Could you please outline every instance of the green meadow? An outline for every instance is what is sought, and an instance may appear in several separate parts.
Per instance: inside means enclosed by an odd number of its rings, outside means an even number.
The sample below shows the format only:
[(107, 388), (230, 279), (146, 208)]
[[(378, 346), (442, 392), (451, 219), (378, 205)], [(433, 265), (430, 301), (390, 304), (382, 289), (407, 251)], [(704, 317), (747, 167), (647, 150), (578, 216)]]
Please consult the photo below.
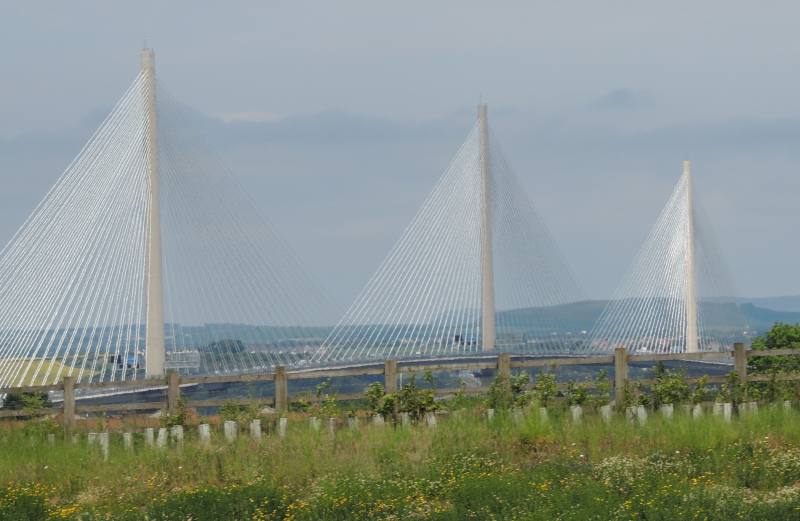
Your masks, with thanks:
[(651, 411), (646, 422), (633, 421), (618, 413), (607, 424), (587, 406), (582, 421), (574, 421), (566, 408), (551, 405), (547, 421), (541, 418), (537, 407), (527, 407), (521, 417), (501, 410), (487, 420), (484, 403), (468, 400), (439, 417), (434, 428), (422, 421), (403, 426), (388, 422), (381, 427), (362, 417), (358, 429), (352, 429), (342, 420), (333, 435), (326, 425), (315, 431), (302, 414), (291, 417), (286, 437), (278, 437), (267, 422), (262, 440), (251, 440), (244, 424), (235, 442), (226, 442), (217, 427), (207, 447), (198, 442), (196, 429), (188, 426), (182, 446), (172, 442), (165, 448), (147, 447), (138, 433), (133, 451), (124, 450), (120, 436), (112, 434), (108, 460), (81, 435), (77, 444), (59, 432), (54, 442), (47, 439), (47, 421), (5, 425), (0, 436), (0, 519), (169, 520), (269, 519), (282, 520), (474, 519), (527, 520), (691, 519), (696, 520), (765, 519), (800, 519), (800, 413), (780, 405), (762, 403), (759, 409), (727, 420), (706, 410), (702, 418), (693, 418), (678, 407), (671, 420)]

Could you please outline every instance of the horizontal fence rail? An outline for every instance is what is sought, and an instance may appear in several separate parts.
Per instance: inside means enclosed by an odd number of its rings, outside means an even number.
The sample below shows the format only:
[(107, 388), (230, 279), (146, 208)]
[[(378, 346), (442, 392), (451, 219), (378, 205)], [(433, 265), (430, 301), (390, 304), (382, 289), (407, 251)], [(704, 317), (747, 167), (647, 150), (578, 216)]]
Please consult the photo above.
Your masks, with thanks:
[[(736, 343), (733, 351), (665, 354), (628, 354), (625, 348), (616, 348), (614, 355), (578, 357), (515, 359), (509, 354), (503, 353), (486, 360), (445, 363), (440, 361), (408, 362), (400, 366), (396, 360), (388, 360), (383, 363), (353, 367), (293, 370), (280, 366), (272, 373), (181, 377), (171, 370), (164, 379), (148, 379), (122, 382), (76, 383), (73, 377), (65, 377), (60, 385), (28, 386), (0, 388), (1, 394), (18, 393), (63, 392), (63, 404), (61, 408), (40, 409), (37, 414), (62, 414), (65, 427), (74, 427), (77, 413), (91, 413), (164, 410), (169, 414), (175, 414), (180, 406), (182, 386), (218, 383), (274, 382), (274, 388), (271, 402), (277, 412), (287, 412), (291, 396), (288, 384), (290, 380), (299, 380), (382, 375), (384, 382), (384, 390), (388, 393), (397, 391), (398, 375), (431, 372), (494, 370), (499, 377), (510, 377), (513, 369), (535, 368), (555, 368), (582, 365), (614, 365), (613, 391), (616, 403), (622, 403), (626, 385), (629, 379), (629, 363), (636, 362), (687, 361), (730, 361), (733, 357), (733, 370), (737, 372), (741, 381), (800, 380), (800, 373), (788, 373), (777, 375), (747, 375), (747, 362), (750, 358), (800, 355), (800, 349), (749, 350), (742, 344)], [(98, 389), (131, 390), (166, 389), (166, 401), (142, 401), (105, 404), (76, 404), (75, 389)], [(185, 401), (187, 407), (220, 407), (226, 404), (247, 405), (263, 405), (269, 401), (262, 398), (216, 399)], [(460, 392), (475, 394), (485, 392), (485, 388), (437, 389), (437, 394), (444, 395)], [(0, 418), (30, 416), (29, 412), (22, 410), (0, 410)], [(338, 394), (335, 399), (347, 401), (362, 398), (363, 394)], [(723, 383), (725, 376), (711, 376), (704, 380), (709, 383)], [(656, 380), (639, 378), (629, 380), (646, 386), (652, 384)], [(687, 383), (696, 383), (701, 378), (686, 378)], [(586, 382), (587, 387), (593, 387), (592, 382)], [(566, 384), (559, 383), (558, 387), (563, 389)]]

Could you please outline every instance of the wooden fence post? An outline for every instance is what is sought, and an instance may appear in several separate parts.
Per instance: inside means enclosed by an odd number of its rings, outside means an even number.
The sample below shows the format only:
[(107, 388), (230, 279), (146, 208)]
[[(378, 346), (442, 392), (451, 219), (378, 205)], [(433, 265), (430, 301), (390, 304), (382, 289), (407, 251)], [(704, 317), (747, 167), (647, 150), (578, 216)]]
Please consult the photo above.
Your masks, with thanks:
[(167, 372), (167, 410), (170, 415), (173, 415), (177, 413), (180, 399), (180, 378), (178, 373), (174, 369)]
[(621, 410), (624, 406), (624, 398), (625, 386), (628, 379), (628, 369), (626, 348), (620, 347), (615, 349), (614, 365), (615, 369), (614, 392), (615, 390), (615, 405), (618, 410)]
[(274, 381), (274, 395), (275, 409), (279, 412), (286, 412), (288, 409), (288, 379), (285, 366), (278, 366), (275, 368)]
[(386, 360), (384, 364), (384, 390), (386, 394), (397, 392), (397, 360)]
[(734, 343), (734, 367), (742, 384), (746, 383), (747, 379), (747, 356), (745, 346), (743, 343)]
[(65, 429), (69, 431), (73, 429), (75, 425), (75, 409), (74, 376), (65, 376), (63, 379), (63, 421)]
[(511, 356), (507, 353), (502, 353), (497, 356), (496, 378), (506, 393), (511, 393)]
[(503, 353), (498, 355), (497, 364), (497, 376), (502, 377), (500, 378), (510, 379), (511, 375), (511, 355), (507, 353)]

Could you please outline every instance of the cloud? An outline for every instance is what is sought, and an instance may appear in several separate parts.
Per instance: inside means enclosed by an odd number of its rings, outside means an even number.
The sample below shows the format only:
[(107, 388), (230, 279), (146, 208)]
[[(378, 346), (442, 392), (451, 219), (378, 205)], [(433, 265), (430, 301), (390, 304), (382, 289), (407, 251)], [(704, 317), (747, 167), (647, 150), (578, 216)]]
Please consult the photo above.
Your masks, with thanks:
[(341, 111), (326, 111), (313, 114), (287, 117), (278, 120), (248, 121), (241, 120), (224, 123), (224, 128), (216, 129), (230, 142), (242, 143), (265, 142), (320, 144), (365, 143), (430, 140), (440, 139), (444, 136), (452, 136), (470, 126), (455, 125), (453, 120), (440, 119), (425, 121), (406, 121), (382, 118)]
[(654, 102), (650, 95), (627, 88), (619, 88), (611, 91), (590, 102), (588, 106), (593, 109), (617, 111), (622, 110), (629, 110), (647, 108), (654, 106)]
[(282, 119), (280, 115), (268, 112), (249, 111), (251, 112), (245, 112), (225, 113), (218, 116), (224, 123), (248, 122), (255, 123), (272, 122), (276, 122)]
[(741, 118), (722, 121), (707, 121), (677, 126), (664, 127), (640, 132), (631, 137), (631, 142), (642, 145), (655, 146), (659, 144), (672, 144), (690, 149), (709, 147), (734, 151), (743, 149), (766, 148), (774, 149), (795, 146), (800, 140), (800, 118)]

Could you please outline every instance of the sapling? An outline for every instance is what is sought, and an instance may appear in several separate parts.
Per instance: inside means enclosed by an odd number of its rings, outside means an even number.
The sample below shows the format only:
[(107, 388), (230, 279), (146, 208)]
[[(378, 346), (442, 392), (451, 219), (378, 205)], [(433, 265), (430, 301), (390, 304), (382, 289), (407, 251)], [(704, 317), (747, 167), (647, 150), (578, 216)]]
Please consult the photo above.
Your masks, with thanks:
[(608, 376), (608, 372), (606, 369), (602, 369), (598, 374), (595, 383), (595, 388), (596, 392), (593, 396), (594, 405), (598, 410), (603, 421), (610, 422), (612, 413), (610, 403), (610, 396), (612, 389), (612, 383)]
[(695, 405), (699, 404), (707, 400), (709, 396), (709, 392), (707, 388), (708, 376), (704, 375), (699, 379), (695, 385), (694, 389), (691, 391), (690, 398), (692, 404)]
[(572, 406), (583, 406), (587, 401), (589, 396), (588, 393), (588, 388), (585, 382), (577, 383), (571, 380), (567, 385), (566, 395), (567, 399), (567, 405)]
[(547, 407), (551, 399), (556, 396), (557, 390), (556, 378), (554, 373), (542, 371), (537, 376), (536, 382), (533, 387), (535, 396), (541, 407)]
[(608, 375), (607, 369), (602, 369), (598, 374), (595, 380), (595, 388), (596, 392), (593, 396), (594, 405), (599, 408), (608, 405), (610, 402), (610, 396), (612, 389), (612, 383)]
[(652, 386), (652, 392), (655, 404), (658, 407), (669, 404), (674, 405), (678, 404), (688, 399), (690, 394), (690, 389), (685, 380), (685, 371), (679, 372), (671, 371), (665, 368), (661, 362), (656, 367), (655, 373), (656, 375), (655, 382)]

